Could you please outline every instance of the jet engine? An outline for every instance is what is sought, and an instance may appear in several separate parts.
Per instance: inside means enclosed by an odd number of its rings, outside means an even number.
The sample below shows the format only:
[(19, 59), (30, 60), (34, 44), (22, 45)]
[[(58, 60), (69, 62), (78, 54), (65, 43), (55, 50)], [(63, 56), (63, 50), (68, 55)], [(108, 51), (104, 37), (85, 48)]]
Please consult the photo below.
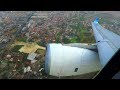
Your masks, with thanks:
[(50, 44), (48, 44), (46, 50), (47, 48), (46, 52), (45, 61), (45, 72), (50, 75), (55, 76), (71, 76), (84, 74), (92, 72), (98, 71), (102, 68), (101, 67), (98, 54), (97, 52), (87, 49), (78, 47), (64, 45), (60, 44), (52, 43)]

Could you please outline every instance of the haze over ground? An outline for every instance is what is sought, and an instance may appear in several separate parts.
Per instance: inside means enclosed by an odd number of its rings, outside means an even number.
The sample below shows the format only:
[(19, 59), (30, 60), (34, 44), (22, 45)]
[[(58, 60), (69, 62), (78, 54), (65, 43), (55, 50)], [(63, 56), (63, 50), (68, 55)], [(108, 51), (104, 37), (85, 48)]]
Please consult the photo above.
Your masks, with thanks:
[(115, 17), (120, 17), (120, 11), (96, 11), (95, 10), (96, 14), (102, 13), (106, 13), (111, 14)]

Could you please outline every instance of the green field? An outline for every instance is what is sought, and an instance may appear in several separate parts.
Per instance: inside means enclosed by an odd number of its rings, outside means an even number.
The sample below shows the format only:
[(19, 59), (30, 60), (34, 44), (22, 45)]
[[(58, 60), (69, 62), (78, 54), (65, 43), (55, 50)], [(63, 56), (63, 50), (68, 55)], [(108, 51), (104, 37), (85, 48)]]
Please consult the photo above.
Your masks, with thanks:
[(14, 46), (11, 50), (13, 52), (19, 52), (19, 49), (24, 45), (18, 45)]

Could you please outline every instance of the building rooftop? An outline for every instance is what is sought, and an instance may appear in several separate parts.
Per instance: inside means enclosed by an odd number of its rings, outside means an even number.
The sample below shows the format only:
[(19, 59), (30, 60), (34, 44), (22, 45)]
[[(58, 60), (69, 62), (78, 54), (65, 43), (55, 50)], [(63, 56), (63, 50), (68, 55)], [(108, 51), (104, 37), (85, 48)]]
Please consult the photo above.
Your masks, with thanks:
[(34, 60), (37, 55), (36, 53), (30, 53), (27, 58), (29, 60)]

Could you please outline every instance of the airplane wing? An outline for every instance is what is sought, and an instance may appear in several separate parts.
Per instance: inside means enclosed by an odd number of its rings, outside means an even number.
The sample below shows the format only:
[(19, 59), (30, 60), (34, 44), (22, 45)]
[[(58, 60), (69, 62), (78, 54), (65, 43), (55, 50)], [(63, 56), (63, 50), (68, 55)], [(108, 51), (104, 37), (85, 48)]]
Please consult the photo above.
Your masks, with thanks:
[(104, 68), (103, 66), (103, 68), (98, 74), (93, 77), (93, 79), (101, 80), (110, 79), (120, 79), (118, 76), (119, 75), (120, 77), (120, 71), (119, 73), (120, 69), (120, 48), (113, 56), (105, 66)]
[(97, 18), (92, 22), (92, 26), (94, 34), (94, 35), (97, 45), (99, 55), (100, 61), (102, 66), (104, 67), (112, 57), (118, 50), (120, 47), (120, 36), (104, 28), (98, 23), (99, 19)]

